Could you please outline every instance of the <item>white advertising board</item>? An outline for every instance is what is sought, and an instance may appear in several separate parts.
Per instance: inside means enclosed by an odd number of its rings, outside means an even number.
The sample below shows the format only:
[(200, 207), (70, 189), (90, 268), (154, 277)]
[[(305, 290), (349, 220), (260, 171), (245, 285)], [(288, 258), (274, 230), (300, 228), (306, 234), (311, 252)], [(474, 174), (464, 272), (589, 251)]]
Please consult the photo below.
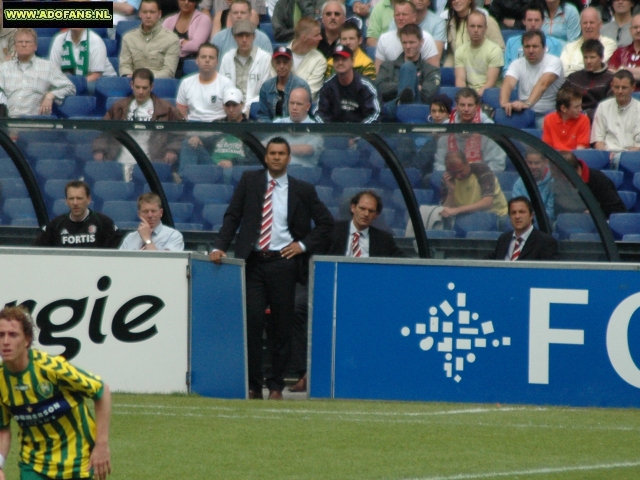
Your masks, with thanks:
[(114, 252), (96, 251), (68, 252), (57, 250), (0, 249), (0, 306), (12, 303), (35, 302), (33, 317), (38, 326), (34, 346), (53, 354), (65, 354), (74, 365), (101, 376), (114, 391), (167, 393), (187, 391), (186, 378), (188, 366), (188, 254)]

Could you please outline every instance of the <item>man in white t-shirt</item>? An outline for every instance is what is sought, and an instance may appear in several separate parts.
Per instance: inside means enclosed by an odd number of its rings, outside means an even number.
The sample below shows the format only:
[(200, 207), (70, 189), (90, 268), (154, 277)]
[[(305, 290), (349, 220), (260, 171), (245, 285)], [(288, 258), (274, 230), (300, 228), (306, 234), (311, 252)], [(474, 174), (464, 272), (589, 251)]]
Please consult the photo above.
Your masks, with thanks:
[(87, 81), (89, 92), (92, 96), (95, 92), (95, 84), (101, 76), (113, 77), (118, 76), (107, 57), (106, 47), (101, 37), (94, 32), (85, 28), (71, 28), (67, 31), (58, 34), (53, 41), (49, 55), (49, 60), (66, 74), (84, 76)]
[[(406, 24), (416, 24), (416, 8), (412, 3), (407, 0), (399, 0), (394, 3), (394, 19), (397, 30), (387, 32), (381, 35), (377, 43), (375, 63), (376, 72), (377, 74), (383, 61), (395, 61), (403, 52), (402, 44), (399, 36), (399, 32)], [(440, 64), (440, 56), (433, 37), (430, 33), (423, 31), (423, 44), (421, 50), (421, 58), (428, 63), (439, 68)]]
[(200, 46), (197, 53), (196, 62), (198, 69), (198, 74), (189, 76), (183, 79), (179, 88), (176, 100), (176, 107), (188, 121), (210, 122), (226, 117), (223, 106), (223, 98), (225, 90), (233, 86), (231, 80), (217, 73), (218, 57), (218, 48), (214, 45), (206, 43)]
[[(524, 32), (522, 42), (525, 56), (512, 62), (505, 75), (500, 94), (500, 103), (509, 117), (514, 111), (519, 112), (530, 108), (535, 112), (537, 128), (541, 128), (546, 114), (555, 110), (557, 93), (564, 81), (564, 74), (561, 60), (555, 56), (545, 53), (546, 41), (544, 33), (538, 30)], [(516, 85), (518, 86), (518, 100), (510, 101), (511, 94)]]

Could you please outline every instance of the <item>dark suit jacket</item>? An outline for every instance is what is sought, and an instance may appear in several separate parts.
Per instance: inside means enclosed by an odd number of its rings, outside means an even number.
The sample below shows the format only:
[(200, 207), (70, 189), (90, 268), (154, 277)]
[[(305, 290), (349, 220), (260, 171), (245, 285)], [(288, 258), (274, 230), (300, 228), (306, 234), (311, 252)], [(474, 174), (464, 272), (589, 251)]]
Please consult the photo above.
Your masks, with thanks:
[[(369, 229), (370, 238), (369, 251), (369, 257), (404, 257), (403, 253), (397, 246), (393, 238), (389, 233), (372, 226)], [(350, 221), (337, 221), (331, 235), (331, 244), (326, 254), (330, 255), (345, 256), (348, 252), (350, 239), (349, 238)]]
[[(534, 228), (527, 240), (517, 260), (556, 260), (558, 257), (558, 241), (553, 237)], [(502, 234), (499, 238), (495, 251), (484, 258), (502, 260), (507, 254), (509, 245), (513, 236), (513, 231)]]
[[(216, 249), (226, 251), (232, 242), (238, 228), (240, 227), (235, 247), (235, 257), (247, 260), (259, 236), (262, 217), (262, 206), (267, 186), (267, 170), (252, 170), (244, 172), (233, 194), (215, 245)], [(306, 275), (308, 264), (308, 258), (326, 243), (334, 224), (332, 215), (318, 197), (313, 185), (289, 176), (288, 197), (288, 213), (287, 220), (289, 231), (295, 241), (301, 241), (306, 246), (306, 253), (297, 257), (300, 263), (299, 277), (303, 279)], [(316, 227), (311, 225), (312, 219)]]

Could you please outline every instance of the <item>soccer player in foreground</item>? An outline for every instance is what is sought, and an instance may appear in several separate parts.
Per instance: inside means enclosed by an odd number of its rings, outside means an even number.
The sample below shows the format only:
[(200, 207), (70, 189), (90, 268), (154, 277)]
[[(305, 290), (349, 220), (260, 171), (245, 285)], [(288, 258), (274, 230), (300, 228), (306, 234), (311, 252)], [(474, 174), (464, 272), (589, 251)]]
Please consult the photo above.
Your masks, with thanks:
[[(2, 361), (0, 368), (0, 480), (5, 480), (3, 467), (10, 448), (11, 438), (10, 422), (13, 416), (20, 427), (20, 449), (19, 458), (20, 480), (71, 479), (87, 479), (104, 480), (111, 471), (108, 435), (111, 405), (110, 388), (98, 377), (74, 367), (61, 356), (50, 356), (45, 352), (31, 348), (34, 335), (34, 326), (30, 315), (20, 307), (7, 307), (0, 311), (0, 354)], [(93, 399), (95, 403), (95, 421), (84, 397)]]

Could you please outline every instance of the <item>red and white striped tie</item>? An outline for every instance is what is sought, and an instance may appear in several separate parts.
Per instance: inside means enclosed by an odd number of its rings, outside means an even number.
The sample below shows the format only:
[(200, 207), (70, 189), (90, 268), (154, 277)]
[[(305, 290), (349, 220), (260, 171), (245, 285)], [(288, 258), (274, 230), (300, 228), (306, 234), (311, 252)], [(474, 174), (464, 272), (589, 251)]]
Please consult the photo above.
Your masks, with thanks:
[(352, 241), (351, 246), (352, 256), (355, 257), (361, 257), (362, 253), (360, 246), (359, 240), (361, 235), (360, 232), (354, 232)]
[(276, 184), (275, 180), (271, 180), (265, 195), (262, 211), (262, 219), (259, 240), (259, 248), (263, 251), (268, 251), (270, 244), (273, 219), (272, 197), (274, 188)]
[(516, 237), (515, 242), (514, 249), (510, 259), (511, 261), (515, 261), (518, 259), (521, 252), (521, 246), (523, 241), (523, 237)]

